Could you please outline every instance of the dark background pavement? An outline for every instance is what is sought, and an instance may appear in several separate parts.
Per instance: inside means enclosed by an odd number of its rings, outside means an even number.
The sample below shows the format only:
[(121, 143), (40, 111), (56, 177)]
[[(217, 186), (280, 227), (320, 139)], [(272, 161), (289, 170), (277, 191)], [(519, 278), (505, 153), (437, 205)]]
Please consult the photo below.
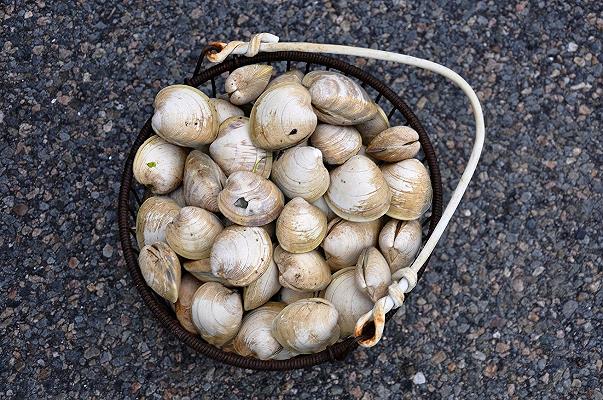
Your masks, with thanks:
[[(279, 1), (243, 3), (110, 1), (38, 2), (4, 2), (0, 9), (0, 88), (1, 273), (0, 278), (0, 398), (308, 398), (543, 398), (602, 399), (603, 338), (602, 249), (602, 69), (603, 2), (456, 1), (419, 5), (411, 1), (363, 2)], [(228, 367), (201, 357), (168, 335), (142, 303), (125, 270), (117, 238), (116, 205), (122, 164), (131, 142), (151, 111), (152, 99), (160, 87), (182, 80), (192, 72), (198, 53), (207, 40), (245, 39), (259, 31), (274, 32), (284, 41), (301, 40), (370, 46), (431, 59), (455, 69), (477, 89), (486, 114), (487, 140), (481, 164), (467, 195), (435, 253), (430, 269), (412, 297), (387, 327), (385, 339), (373, 349), (356, 351), (346, 362), (286, 373), (256, 372)], [(464, 96), (439, 77), (411, 69), (371, 63), (368, 68), (394, 84), (425, 124), (437, 148), (448, 193), (454, 186), (466, 158), (473, 125)]]

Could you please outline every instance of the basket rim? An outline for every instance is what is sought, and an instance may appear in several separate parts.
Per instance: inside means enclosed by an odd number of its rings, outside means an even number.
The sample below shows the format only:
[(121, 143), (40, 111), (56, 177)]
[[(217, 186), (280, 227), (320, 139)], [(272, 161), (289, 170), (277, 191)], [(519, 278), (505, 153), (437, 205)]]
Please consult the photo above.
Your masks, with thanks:
[[(237, 367), (260, 370), (288, 370), (308, 367), (331, 361), (341, 361), (359, 345), (353, 336), (331, 346), (319, 353), (302, 355), (286, 360), (261, 360), (251, 357), (244, 357), (234, 353), (226, 352), (204, 341), (200, 336), (191, 334), (182, 327), (169, 308), (147, 285), (140, 271), (130, 235), (130, 197), (134, 185), (132, 166), (134, 157), (139, 147), (153, 133), (150, 117), (143, 126), (131, 147), (122, 172), (118, 205), (118, 215), (119, 235), (126, 266), (144, 302), (154, 315), (169, 332), (198, 352), (212, 359)], [(215, 88), (214, 78), (224, 73), (245, 65), (266, 62), (306, 62), (308, 66), (313, 64), (337, 70), (360, 81), (376, 90), (380, 97), (387, 99), (395, 109), (401, 113), (411, 127), (416, 130), (429, 168), (433, 192), (429, 230), (427, 235), (423, 238), (423, 244), (429, 238), (442, 214), (442, 181), (436, 155), (430, 140), (422, 124), (402, 98), (372, 74), (342, 60), (321, 54), (292, 51), (283, 51), (271, 53), (260, 53), (253, 57), (232, 56), (223, 62), (201, 71), (185, 83), (191, 86), (197, 87), (211, 80)], [(418, 278), (422, 275), (429, 261), (429, 258), (419, 271)], [(395, 313), (394, 309), (385, 316), (388, 321)]]

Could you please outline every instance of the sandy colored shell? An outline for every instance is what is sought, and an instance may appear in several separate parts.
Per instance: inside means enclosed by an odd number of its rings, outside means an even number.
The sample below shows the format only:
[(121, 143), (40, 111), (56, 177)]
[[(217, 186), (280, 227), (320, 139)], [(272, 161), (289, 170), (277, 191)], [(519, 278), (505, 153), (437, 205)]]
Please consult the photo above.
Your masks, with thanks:
[(330, 180), (329, 173), (323, 164), (322, 153), (318, 149), (308, 146), (302, 146), (285, 150), (281, 157), (273, 162), (272, 174), (271, 179), (281, 189), (285, 196), (289, 198), (301, 197), (310, 202), (315, 201), (325, 193), (328, 189)]
[(225, 187), (218, 196), (218, 206), (223, 215), (236, 224), (247, 226), (260, 226), (265, 225), (275, 220), (281, 212), (284, 206), (284, 196), (277, 186), (272, 182), (264, 178), (257, 174), (247, 171), (238, 171), (231, 174), (227, 179)]
[(167, 226), (179, 212), (181, 207), (173, 200), (165, 196), (153, 196), (144, 201), (138, 211), (136, 218), (136, 236), (139, 249), (148, 244), (152, 244), (156, 242), (165, 242), (165, 231)]
[(220, 346), (225, 344), (235, 337), (242, 323), (243, 310), (240, 295), (235, 291), (227, 288), (216, 282), (209, 282), (203, 284), (195, 293), (191, 312), (194, 325), (200, 334), (208, 343)]
[(278, 84), (285, 83), (292, 83), (301, 84), (304, 76), (304, 73), (296, 69), (291, 70), (286, 72), (276, 77), (270, 82), (266, 88), (267, 91), (272, 87)]
[(272, 325), (272, 334), (285, 349), (302, 354), (315, 353), (323, 350), (328, 346), (336, 342), (340, 336), (340, 329), (338, 323), (338, 313), (332, 303), (320, 298), (301, 299), (285, 307), (274, 319)]
[(202, 282), (218, 282), (227, 287), (232, 287), (225, 279), (218, 277), (214, 276), (211, 270), (211, 265), (210, 258), (208, 257), (203, 259), (197, 260), (187, 260), (183, 262), (182, 267), (197, 279)]
[(317, 118), (312, 109), (310, 94), (306, 88), (300, 84), (287, 82), (272, 86), (259, 97), (255, 103), (250, 114), (251, 136), (253, 143), (258, 147), (268, 150), (277, 150), (291, 147), (307, 138), (315, 130), (317, 123)]
[(357, 320), (367, 312), (373, 308), (373, 303), (369, 297), (356, 285), (356, 272), (355, 267), (349, 267), (336, 272), (333, 276), (332, 282), (327, 288), (324, 294), (324, 298), (333, 304), (338, 313), (338, 324), (340, 328), (340, 336), (343, 338), (353, 334)]
[(225, 279), (234, 286), (247, 286), (261, 276), (270, 267), (273, 251), (271, 241), (266, 231), (260, 227), (246, 227), (234, 225), (224, 229), (216, 238), (211, 251), (210, 262), (213, 275)]
[(389, 265), (384, 257), (376, 247), (368, 247), (360, 255), (356, 267), (356, 286), (374, 302), (388, 294), (388, 288), (392, 281)]
[(356, 265), (358, 258), (363, 250), (368, 247), (376, 246), (381, 226), (380, 220), (371, 221), (362, 223), (347, 221), (340, 218), (336, 218), (329, 222), (326, 236), (322, 244), (323, 249), (325, 253), (326, 261), (332, 271)]
[(156, 134), (171, 143), (186, 147), (195, 147), (212, 142), (217, 135), (219, 120), (215, 107), (204, 93), (193, 87), (186, 85), (173, 85), (162, 89), (156, 96), (154, 103), (154, 114), (152, 118), (152, 127)]
[(302, 292), (285, 287), (282, 287), (279, 292), (278, 297), (281, 301), (287, 304), (291, 304), (299, 300), (304, 299), (316, 297), (320, 297), (320, 290), (311, 292)]
[(327, 221), (331, 221), (333, 219), (337, 217), (337, 215), (330, 209), (328, 205), (324, 199), (324, 196), (322, 196), (313, 202), (311, 204), (317, 207), (326, 215), (327, 219)]
[(232, 117), (223, 122), (220, 126), (217, 138), (209, 147), (209, 151), (212, 158), (219, 165), (227, 176), (236, 171), (247, 171), (254, 172), (266, 178), (270, 175), (272, 164), (272, 153), (257, 147), (251, 142), (249, 119), (245, 117)]
[(283, 310), (286, 305), (284, 303), (270, 302), (261, 307), (254, 310), (247, 314), (243, 319), (241, 328), (233, 342), (233, 346), (236, 352), (243, 356), (249, 356), (264, 360), (270, 359), (282, 350), (282, 346), (277, 341), (272, 334), (272, 322), (279, 312)]
[(392, 274), (398, 270), (410, 266), (418, 253), (422, 242), (422, 229), (419, 220), (401, 221), (393, 219), (386, 223), (379, 235), (379, 247), (389, 266)]
[(183, 148), (167, 142), (157, 135), (153, 135), (140, 146), (133, 161), (133, 173), (136, 181), (146, 186), (155, 194), (166, 194), (176, 189), (181, 183), (183, 178), (184, 164), (187, 154), (187, 150)]
[(181, 282), (179, 290), (178, 299), (175, 304), (175, 311), (177, 319), (186, 330), (194, 334), (198, 334), (192, 320), (192, 312), (191, 314), (193, 300), (196, 290), (200, 287), (202, 283), (190, 274), (184, 273), (181, 278)]
[(218, 212), (217, 196), (223, 188), (226, 182), (226, 177), (218, 165), (206, 154), (198, 150), (193, 150), (189, 154), (186, 160), (184, 175), (183, 192), (186, 203), (192, 206), (200, 207), (212, 212)]
[(265, 303), (280, 290), (281, 286), (278, 277), (279, 273), (276, 264), (271, 258), (268, 268), (261, 274), (259, 278), (255, 280), (243, 289), (243, 298), (244, 310), (247, 311), (257, 308)]
[(374, 220), (384, 215), (390, 207), (391, 194), (383, 175), (374, 162), (364, 156), (356, 155), (351, 158), (342, 165), (331, 171), (331, 183), (325, 195), (325, 200), (329, 206), (338, 216), (351, 221), (361, 222)]
[(209, 98), (210, 102), (212, 103), (216, 110), (218, 118), (218, 123), (219, 125), (229, 118), (239, 116), (244, 116), (244, 111), (239, 108), (231, 103), (227, 100), (222, 99), (218, 98)]
[(414, 157), (420, 149), (419, 136), (415, 130), (407, 126), (394, 126), (380, 133), (371, 141), (366, 150), (368, 154), (377, 159), (388, 162), (397, 162)]
[(235, 69), (226, 79), (225, 84), (225, 91), (229, 94), (231, 103), (237, 105), (245, 104), (256, 100), (268, 85), (273, 69), (272, 65), (252, 64)]
[(150, 245), (144, 246), (140, 251), (138, 261), (141, 272), (148, 286), (161, 296), (172, 303), (177, 302), (181, 279), (181, 268), (180, 263), (176, 254), (166, 243), (161, 242), (157, 242)]
[(376, 105), (361, 86), (351, 78), (336, 72), (328, 71), (311, 71), (305, 75), (302, 82), (308, 89), (310, 93), (313, 107), (314, 107), (319, 119), (323, 122), (335, 125), (355, 125), (370, 119), (378, 112)]
[(383, 131), (390, 128), (389, 120), (386, 114), (382, 108), (377, 104), (377, 113), (370, 119), (366, 121), (355, 126), (359, 132), (362, 138), (364, 145), (368, 145), (372, 140), (376, 136)]
[(322, 256), (315, 250), (309, 252), (296, 254), (287, 252), (278, 245), (274, 250), (274, 260), (278, 267), (280, 273), (279, 280), (282, 286), (295, 290), (308, 292), (325, 289), (331, 280), (331, 273), (329, 267)]
[(222, 230), (223, 226), (219, 219), (213, 214), (201, 208), (190, 206), (181, 208), (180, 211), (166, 227), (166, 241), (175, 252), (181, 256), (193, 260), (203, 259), (208, 257), (213, 243), (216, 237)]
[(317, 207), (312, 205), (300, 197), (296, 197), (287, 203), (276, 222), (276, 234), (278, 241), (283, 249), (292, 253), (302, 253), (310, 251), (318, 247), (324, 238), (327, 230), (327, 219), (325, 214)]
[(391, 205), (386, 214), (390, 217), (401, 220), (412, 220), (417, 219), (427, 211), (431, 206), (432, 194), (432, 189), (429, 172), (421, 162), (415, 159), (408, 159), (396, 163), (383, 165), (381, 169), (384, 178), (391, 190), (392, 196)]
[(362, 139), (356, 128), (349, 126), (338, 126), (327, 124), (318, 124), (310, 139), (312, 145), (321, 151), (325, 162), (332, 165), (338, 165), (342, 164), (350, 158), (358, 153), (362, 144)]

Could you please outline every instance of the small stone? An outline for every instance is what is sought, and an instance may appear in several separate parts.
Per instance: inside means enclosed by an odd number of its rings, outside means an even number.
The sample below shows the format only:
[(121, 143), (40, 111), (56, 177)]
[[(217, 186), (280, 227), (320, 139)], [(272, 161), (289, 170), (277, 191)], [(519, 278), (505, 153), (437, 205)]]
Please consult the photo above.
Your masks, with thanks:
[(517, 278), (512, 281), (512, 286), (514, 290), (518, 292), (522, 292), (524, 289), (524, 283), (522, 279), (521, 278)]
[(239, 25), (239, 26), (243, 24), (249, 20), (249, 17), (243, 14), (244, 15), (240, 15), (237, 20), (237, 25)]
[(102, 252), (103, 254), (106, 258), (110, 258), (113, 254), (113, 248), (110, 244), (106, 244), (103, 248)]
[(425, 375), (421, 372), (417, 372), (413, 377), (413, 383), (417, 385), (421, 385), (426, 383), (426, 379)]
[(532, 276), (536, 276), (534, 277), (541, 275), (544, 271), (544, 267), (542, 266), (537, 266), (539, 267), (535, 268), (532, 274)]
[(33, 12), (28, 10), (24, 14), (24, 19), (28, 19), (32, 17), (33, 16)]
[(481, 361), (485, 361), (486, 360), (486, 356), (483, 352), (479, 351), (477, 351), (473, 353), (472, 357), (477, 360)]
[(28, 206), (24, 204), (18, 204), (13, 207), (13, 211), (16, 215), (20, 216), (24, 216), (27, 212), (28, 210)]
[(571, 316), (576, 310), (578, 306), (578, 303), (574, 300), (568, 300), (564, 305), (562, 311), (563, 315), (567, 318)]
[(36, 55), (40, 55), (42, 54), (44, 50), (44, 46), (42, 45), (36, 45), (38, 46), (34, 46), (32, 50), (32, 53)]
[(567, 51), (569, 52), (573, 52), (577, 51), (578, 47), (577, 43), (571, 42), (567, 45)]
[(581, 116), (582, 115), (589, 115), (593, 112), (592, 111), (588, 106), (584, 105), (580, 105), (578, 110)]
[(498, 342), (496, 346), (496, 351), (499, 353), (504, 353), (510, 350), (510, 345), (506, 343), (502, 342)]
[(98, 348), (94, 347), (88, 347), (84, 352), (84, 356), (86, 359), (90, 359), (94, 357), (96, 357), (100, 354), (100, 350)]
[(489, 377), (487, 378), (492, 378), (495, 376), (497, 369), (497, 365), (495, 364), (488, 364), (485, 368), (483, 372), (484, 376)]
[(79, 264), (79, 260), (75, 257), (71, 257), (70, 259), (69, 257), (68, 264), (69, 268), (75, 268)]

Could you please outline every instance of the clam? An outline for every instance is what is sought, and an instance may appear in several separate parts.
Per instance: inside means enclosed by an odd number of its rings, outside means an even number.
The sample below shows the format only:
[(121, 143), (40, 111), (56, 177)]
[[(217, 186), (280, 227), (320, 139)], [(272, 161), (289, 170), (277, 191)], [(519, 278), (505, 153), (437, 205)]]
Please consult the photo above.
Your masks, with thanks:
[(136, 218), (136, 236), (139, 249), (148, 244), (152, 244), (156, 242), (165, 242), (165, 231), (167, 226), (179, 212), (181, 207), (173, 200), (165, 196), (153, 196), (144, 201), (138, 211)]
[(316, 297), (320, 297), (320, 291), (308, 292), (302, 292), (285, 287), (282, 287), (279, 292), (278, 298), (283, 302), (287, 304), (291, 304), (299, 300), (304, 299)]
[(212, 275), (210, 258), (208, 257), (203, 259), (197, 260), (188, 260), (183, 262), (182, 267), (201, 282), (218, 282), (227, 287), (232, 287), (225, 279)]
[(179, 186), (177, 189), (171, 192), (167, 195), (170, 199), (174, 200), (180, 207), (184, 207), (187, 205), (185, 200), (183, 186)]
[(372, 140), (376, 136), (383, 131), (391, 127), (387, 116), (381, 107), (377, 103), (377, 113), (370, 119), (366, 121), (354, 126), (359, 132), (362, 137), (364, 145), (368, 145)]
[(176, 189), (181, 183), (183, 178), (184, 164), (187, 154), (187, 150), (183, 148), (167, 142), (157, 135), (153, 135), (144, 142), (138, 149), (132, 166), (135, 179), (140, 183), (146, 186), (155, 194), (166, 194)]
[(334, 275), (331, 283), (325, 291), (324, 298), (334, 306), (338, 313), (338, 324), (340, 328), (340, 337), (346, 337), (353, 334), (357, 320), (363, 315), (373, 308), (373, 303), (369, 297), (356, 285), (356, 276), (355, 267), (350, 267), (337, 271)]
[(254, 172), (266, 178), (270, 175), (272, 164), (272, 153), (257, 147), (251, 142), (249, 119), (245, 117), (232, 117), (223, 122), (220, 126), (217, 138), (209, 147), (209, 151), (212, 158), (219, 165), (226, 175), (229, 175), (236, 171), (249, 171)]
[(379, 236), (379, 247), (389, 266), (392, 274), (398, 270), (404, 268), (409, 267), (415, 258), (421, 246), (422, 240), (422, 229), (419, 220), (401, 221), (392, 219), (384, 225)]
[(330, 345), (336, 342), (340, 336), (340, 329), (338, 323), (338, 313), (333, 304), (321, 298), (309, 298), (300, 300), (285, 307), (274, 319), (272, 325), (272, 335), (285, 349), (297, 353), (303, 354), (320, 352)]
[(240, 295), (235, 291), (227, 288), (216, 282), (203, 283), (195, 293), (192, 306), (192, 320), (201, 337), (211, 344), (221, 346), (233, 339), (239, 330), (242, 322), (243, 310)]
[(403, 220), (412, 220), (417, 219), (431, 207), (432, 193), (432, 189), (429, 172), (421, 162), (415, 159), (408, 159), (392, 164), (387, 164), (381, 167), (384, 179), (388, 184), (392, 194), (392, 200), (387, 215), (393, 218)]
[(233, 342), (234, 351), (243, 356), (251, 356), (262, 360), (271, 359), (284, 348), (282, 347), (272, 334), (272, 323), (274, 319), (285, 307), (285, 303), (270, 302), (261, 307), (254, 310), (247, 314), (243, 319), (241, 327)]
[(310, 94), (306, 88), (300, 84), (287, 82), (275, 85), (261, 95), (255, 103), (250, 114), (251, 136), (253, 143), (258, 147), (268, 150), (277, 150), (293, 146), (307, 138), (314, 130), (317, 124), (317, 118), (312, 109)]
[(218, 98), (209, 98), (210, 102), (212, 103), (216, 110), (218, 118), (218, 125), (222, 124), (225, 120), (231, 117), (244, 116), (244, 111), (239, 108), (231, 103), (227, 100), (222, 99)]
[(182, 274), (181, 282), (178, 294), (178, 300), (174, 303), (176, 316), (183, 328), (196, 335), (197, 331), (192, 320), (192, 312), (191, 314), (193, 299), (195, 293), (202, 283), (190, 274)]
[(201, 208), (190, 206), (182, 208), (172, 221), (166, 226), (166, 241), (175, 252), (181, 256), (193, 260), (197, 260), (207, 258), (210, 254), (213, 242), (217, 235), (222, 231), (223, 227), (219, 219), (213, 214)]
[(376, 105), (363, 88), (352, 79), (342, 74), (330, 71), (312, 71), (305, 75), (302, 82), (309, 90), (312, 104), (319, 119), (323, 122), (335, 125), (355, 125), (370, 119), (378, 112)]
[(210, 262), (213, 275), (227, 280), (232, 286), (247, 286), (258, 278), (270, 267), (273, 251), (270, 239), (266, 231), (260, 227), (246, 227), (233, 225), (226, 228), (217, 236), (211, 250)]
[(374, 162), (364, 156), (356, 155), (351, 158), (342, 165), (330, 172), (331, 183), (325, 195), (325, 200), (331, 209), (339, 216), (350, 221), (363, 222), (377, 219), (385, 214), (390, 206), (391, 194), (383, 175)]
[(207, 155), (198, 150), (192, 150), (187, 158), (185, 166), (183, 190), (185, 200), (188, 205), (200, 207), (213, 212), (219, 212), (217, 197), (226, 182), (226, 177), (218, 165)]
[(265, 303), (278, 292), (281, 287), (278, 277), (278, 268), (271, 258), (268, 268), (255, 280), (243, 289), (243, 298), (244, 310), (247, 311), (257, 308)]
[(154, 102), (154, 114), (152, 118), (152, 127), (156, 134), (171, 143), (186, 147), (195, 147), (212, 142), (217, 134), (219, 121), (216, 110), (205, 94), (196, 88), (185, 85), (172, 85), (161, 90), (157, 95)]
[(292, 83), (301, 84), (304, 76), (304, 73), (296, 69), (292, 69), (276, 77), (271, 81), (266, 88), (267, 91), (272, 87), (278, 84), (283, 83)]
[(158, 242), (144, 246), (140, 251), (138, 259), (140, 270), (148, 286), (159, 295), (172, 303), (176, 302), (178, 298), (178, 294), (181, 281), (181, 266), (177, 255), (168, 245), (162, 242)]
[(309, 252), (296, 254), (287, 252), (280, 247), (282, 246), (277, 246), (274, 250), (274, 260), (278, 267), (280, 273), (279, 280), (282, 286), (295, 290), (309, 292), (325, 289), (331, 280), (331, 273), (327, 264), (322, 256), (315, 249)]
[(325, 214), (317, 207), (310, 204), (301, 197), (296, 197), (286, 204), (276, 222), (276, 235), (281, 246), (285, 250), (292, 253), (302, 253), (310, 251), (319, 246), (325, 236), (327, 228), (327, 219)]
[(312, 145), (320, 150), (326, 163), (333, 165), (338, 165), (342, 164), (350, 158), (358, 153), (362, 144), (362, 139), (356, 128), (349, 126), (338, 126), (326, 124), (318, 124), (310, 139)]
[(364, 250), (359, 257), (356, 267), (356, 283), (358, 288), (364, 293), (374, 302), (384, 296), (388, 293), (388, 288), (392, 281), (389, 265), (384, 257), (376, 247), (369, 247)]
[(347, 267), (354, 266), (357, 262), (358, 258), (363, 250), (368, 247), (376, 246), (377, 244), (381, 222), (377, 220), (363, 223), (347, 221), (340, 218), (336, 218), (329, 223), (327, 230), (327, 234), (322, 244), (327, 263), (332, 271), (335, 271)]
[(229, 94), (231, 103), (237, 105), (245, 104), (256, 100), (262, 93), (268, 84), (273, 70), (272, 65), (252, 64), (235, 69), (226, 79), (225, 84), (225, 91)]
[(284, 206), (284, 196), (277, 186), (272, 182), (252, 172), (246, 171), (238, 171), (231, 174), (227, 179), (225, 187), (218, 196), (218, 205), (220, 210), (228, 219), (237, 224), (248, 226), (260, 226), (265, 225), (275, 220), (281, 212)]
[(296, 147), (287, 150), (277, 159), (273, 162), (272, 174), (271, 178), (274, 182), (288, 198), (301, 197), (310, 202), (315, 201), (325, 193), (329, 187), (330, 178), (328, 170), (324, 167), (321, 150), (308, 146)]
[(385, 130), (372, 139), (366, 150), (368, 154), (377, 159), (388, 162), (397, 162), (414, 157), (420, 149), (419, 136), (415, 130), (407, 126), (396, 126)]
[(323, 195), (316, 200), (311, 203), (313, 205), (317, 207), (326, 215), (327, 219), (327, 221), (331, 221), (333, 219), (337, 217), (337, 215), (330, 209), (328, 205), (324, 199)]
[(276, 239), (276, 221), (273, 221), (273, 222), (260, 226), (264, 229), (265, 229), (271, 239)]

